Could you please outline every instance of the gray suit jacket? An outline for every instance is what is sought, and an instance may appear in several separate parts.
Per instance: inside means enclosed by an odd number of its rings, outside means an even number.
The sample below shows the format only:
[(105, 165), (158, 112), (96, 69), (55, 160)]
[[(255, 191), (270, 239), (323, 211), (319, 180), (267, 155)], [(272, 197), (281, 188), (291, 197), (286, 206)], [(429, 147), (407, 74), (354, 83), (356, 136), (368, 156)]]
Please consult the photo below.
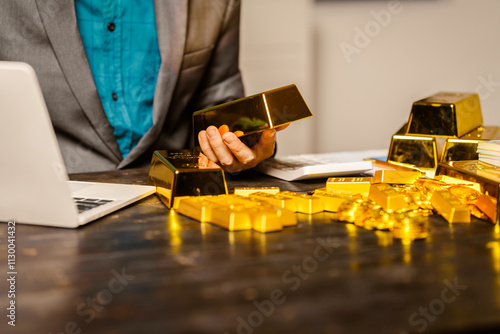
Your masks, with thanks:
[[(159, 72), (153, 107), (153, 125), (132, 151), (123, 159), (99, 98), (78, 29), (73, 0), (1, 0), (0, 5), (0, 60), (23, 61), (33, 66), (38, 76), (66, 165), (69, 172), (81, 172), (105, 170), (143, 165), (149, 162), (154, 149), (178, 149), (189, 147), (192, 141), (191, 116), (194, 111), (244, 96), (238, 64), (239, 24), (239, 0), (154, 0), (159, 45), (162, 62)], [(36, 146), (33, 142), (33, 149), (44, 149)]]

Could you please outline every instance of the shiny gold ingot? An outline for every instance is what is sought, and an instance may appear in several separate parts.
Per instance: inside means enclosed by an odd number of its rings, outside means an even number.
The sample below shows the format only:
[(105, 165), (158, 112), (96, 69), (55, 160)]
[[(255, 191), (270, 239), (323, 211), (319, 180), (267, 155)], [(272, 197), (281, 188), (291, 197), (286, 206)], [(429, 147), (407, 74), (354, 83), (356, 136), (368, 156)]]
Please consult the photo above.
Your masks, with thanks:
[(164, 204), (170, 209), (176, 196), (193, 196), (210, 195), (227, 194), (227, 187), (223, 169), (212, 166), (209, 168), (198, 164), (200, 152), (196, 150), (187, 149), (187, 150), (168, 150), (155, 151), (153, 155), (147, 183), (157, 187), (157, 195)]
[(257, 192), (258, 193), (253, 193), (249, 194), (249, 198), (254, 198), (260, 200), (265, 201), (274, 206), (277, 206), (284, 209), (290, 210), (294, 212), (296, 211), (296, 205), (295, 200), (292, 199), (287, 197), (282, 196), (279, 194), (274, 195), (272, 194)]
[(387, 170), (377, 170), (374, 174), (373, 183), (377, 183), (400, 184), (413, 184), (416, 180), (422, 176), (422, 173), (417, 171), (409, 171)]
[(446, 190), (439, 190), (434, 192), (431, 198), (431, 203), (435, 210), (446, 220), (450, 223), (470, 223), (470, 212), (467, 206), (461, 203), (450, 191)]
[(446, 175), (437, 175), (435, 178), (436, 180), (444, 182), (448, 184), (453, 184), (466, 186), (471, 188), (479, 192), (481, 192), (481, 188), (479, 183), (476, 182), (466, 181)]
[(376, 184), (373, 184), (370, 189), (368, 198), (381, 206), (384, 210), (389, 211), (398, 211), (407, 208), (408, 204), (405, 194), (397, 191), (389, 185), (384, 183), (380, 183)]
[[(277, 230), (277, 224), (271, 221), (273, 215), (277, 216), (279, 220), (279, 225), (284, 226), (293, 226), (297, 225), (297, 219), (293, 211), (277, 206), (271, 204), (267, 201), (256, 198), (237, 195), (221, 195), (217, 196), (211, 196), (207, 197), (207, 200), (218, 204), (228, 206), (232, 208), (247, 208), (248, 212), (251, 216), (254, 225), (256, 221), (260, 226), (269, 225), (266, 229), (269, 231), (273, 231)], [(261, 213), (265, 213), (265, 212), (269, 213), (269, 217), (262, 217)], [(262, 222), (269, 221), (265, 224), (258, 222)], [(258, 231), (265, 229), (263, 226)]]
[(233, 208), (214, 203), (210, 207), (211, 213), (210, 222), (216, 225), (224, 228), (230, 231), (248, 230), (253, 228), (252, 224), (252, 220), (249, 213), (247, 209), (242, 207), (233, 207)]
[(345, 194), (330, 192), (325, 190), (318, 189), (314, 191), (314, 196), (319, 197), (323, 204), (323, 211), (337, 212), (340, 205), (343, 201), (353, 198), (350, 194)]
[(315, 196), (303, 194), (298, 193), (289, 191), (284, 191), (279, 193), (279, 195), (288, 198), (292, 199), (295, 203), (296, 207), (295, 211), (301, 213), (312, 214), (317, 213), (323, 211), (323, 204), (320, 198)]
[(212, 202), (207, 201), (205, 197), (184, 196), (182, 197), (175, 197), (175, 203), (173, 208), (179, 213), (203, 223), (210, 222), (211, 218), (211, 209), (213, 206)]
[(475, 204), (487, 217), (489, 221), (494, 222), (498, 221), (497, 220), (497, 200), (489, 195), (484, 195), (483, 193), (477, 200)]
[(432, 169), (437, 167), (438, 161), (438, 155), (436, 138), (412, 135), (401, 135), (397, 134), (392, 136), (391, 142), (387, 159), (389, 162), (393, 162), (403, 164), (415, 166), (421, 168), (428, 168)]
[(479, 127), (457, 139), (450, 138), (446, 140), (440, 162), (467, 160), (478, 160), (478, 146), (480, 142), (491, 140), (500, 139), (500, 127), (496, 126), (479, 126)]
[[(438, 175), (448, 175), (466, 181), (475, 182), (480, 185), (481, 193), (493, 197), (496, 201), (496, 213), (499, 209), (498, 205), (500, 192), (499, 193), (500, 183), (500, 168), (477, 160), (466, 160), (464, 161), (459, 161), (443, 163), (439, 163), (436, 173)], [(493, 223), (499, 223), (499, 214), (492, 215), (490, 212), (490, 215), (496, 217)]]
[(276, 194), (280, 192), (280, 191), (279, 187), (235, 187), (234, 190), (234, 194), (237, 195), (249, 197), (249, 194), (257, 192), (262, 192), (270, 194)]
[(245, 135), (260, 132), (264, 130), (277, 127), (295, 121), (312, 116), (311, 112), (296, 86), (292, 84), (222, 104), (198, 111), (193, 114), (193, 129), (195, 146), (198, 146), (198, 133), (211, 125), (218, 127), (226, 124), (230, 132), (240, 131)]
[(351, 193), (356, 194), (360, 194), (363, 196), (367, 197), (372, 183), (372, 177), (332, 177), (327, 180), (326, 187), (327, 191), (339, 191)]
[(441, 92), (413, 103), (408, 123), (407, 134), (412, 135), (425, 135), (447, 137), (460, 137), (482, 125), (483, 121), (480, 103), (478, 94), (474, 93)]
[(278, 211), (271, 208), (268, 208), (259, 206), (257, 207), (248, 208), (244, 211), (250, 215), (252, 222), (252, 229), (262, 233), (278, 231), (283, 229), (282, 220)]

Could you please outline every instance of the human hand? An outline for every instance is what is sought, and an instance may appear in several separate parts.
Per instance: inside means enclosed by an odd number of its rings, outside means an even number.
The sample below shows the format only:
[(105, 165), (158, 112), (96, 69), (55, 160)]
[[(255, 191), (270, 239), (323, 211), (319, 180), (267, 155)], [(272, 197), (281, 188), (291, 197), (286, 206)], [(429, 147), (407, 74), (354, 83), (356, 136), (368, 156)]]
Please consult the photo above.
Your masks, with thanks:
[(200, 131), (198, 135), (200, 146), (205, 156), (211, 161), (219, 165), (227, 172), (236, 172), (255, 167), (259, 162), (272, 156), (275, 148), (276, 136), (276, 132), (285, 129), (289, 124), (273, 129), (263, 130), (258, 141), (254, 146), (250, 147), (246, 145), (238, 138), (237, 133), (229, 132), (222, 128), (220, 132), (215, 126), (209, 126), (206, 131)]

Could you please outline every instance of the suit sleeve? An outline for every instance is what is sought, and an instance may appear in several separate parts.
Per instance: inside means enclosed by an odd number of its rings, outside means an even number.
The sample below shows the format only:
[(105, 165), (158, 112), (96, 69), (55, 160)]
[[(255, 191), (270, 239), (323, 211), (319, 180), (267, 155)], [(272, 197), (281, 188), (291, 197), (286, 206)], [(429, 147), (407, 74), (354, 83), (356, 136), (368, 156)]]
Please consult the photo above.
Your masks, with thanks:
[(197, 110), (207, 108), (212, 106), (244, 97), (244, 91), (241, 74), (239, 68), (239, 44), (240, 22), (240, 0), (229, 0), (226, 6), (219, 35), (210, 63), (197, 92), (195, 101), (195, 106)]

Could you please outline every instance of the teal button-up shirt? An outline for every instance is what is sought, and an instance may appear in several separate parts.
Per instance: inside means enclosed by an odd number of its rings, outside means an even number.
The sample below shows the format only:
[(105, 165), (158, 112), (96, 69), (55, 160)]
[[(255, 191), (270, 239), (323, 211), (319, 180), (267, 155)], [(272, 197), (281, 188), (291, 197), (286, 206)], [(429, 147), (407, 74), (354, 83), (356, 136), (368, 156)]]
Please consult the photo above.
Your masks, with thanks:
[(123, 157), (129, 153), (142, 137), (152, 127), (152, 110), (155, 88), (161, 60), (158, 43), (153, 0), (75, 0), (75, 8), (78, 25), (83, 43), (98, 92), (105, 112), (112, 127)]

